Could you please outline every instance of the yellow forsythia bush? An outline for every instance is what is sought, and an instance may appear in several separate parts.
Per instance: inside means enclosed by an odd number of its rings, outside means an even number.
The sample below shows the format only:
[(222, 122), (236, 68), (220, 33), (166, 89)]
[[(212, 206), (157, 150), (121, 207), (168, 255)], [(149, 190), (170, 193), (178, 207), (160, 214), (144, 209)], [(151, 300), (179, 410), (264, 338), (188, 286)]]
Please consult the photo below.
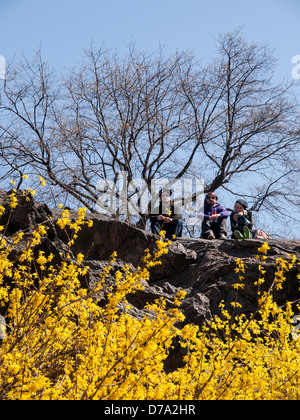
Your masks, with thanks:
[[(258, 312), (249, 318), (243, 315), (236, 317), (225, 310), (221, 301), (222, 317), (215, 317), (202, 328), (191, 324), (185, 325), (180, 331), (175, 324), (184, 319), (179, 306), (186, 293), (180, 292), (175, 296), (173, 309), (166, 309), (166, 302), (162, 299), (146, 306), (144, 319), (136, 319), (130, 315), (126, 295), (143, 288), (141, 279), (148, 280), (150, 267), (160, 263), (159, 258), (167, 252), (169, 243), (159, 239), (154, 255), (147, 249), (140, 267), (134, 270), (128, 266), (115, 273), (115, 283), (110, 285), (106, 280), (117, 255), (112, 256), (111, 262), (101, 275), (98, 282), (92, 290), (83, 288), (79, 280), (88, 273), (83, 254), (78, 254), (75, 262), (67, 254), (59, 266), (52, 266), (53, 254), (46, 255), (41, 251), (35, 259), (33, 249), (47, 233), (46, 225), (38, 225), (26, 247), (13, 265), (9, 257), (14, 247), (22, 238), (21, 232), (8, 244), (3, 236), (0, 242), (0, 305), (6, 310), (6, 337), (0, 341), (0, 399), (224, 399), (298, 399), (300, 395), (300, 344), (292, 322), (294, 314), (290, 303), (283, 307), (278, 307), (272, 296), (273, 290), (282, 286), (286, 272), (299, 263), (294, 256), (279, 260), (273, 285), (268, 292), (261, 292), (265, 272), (264, 265), (269, 245), (265, 244), (259, 249), (259, 270), (257, 284)], [(169, 373), (164, 372), (164, 364), (176, 336), (186, 351), (183, 367)], [(73, 242), (82, 225), (91, 222), (85, 220), (85, 209), (78, 209), (78, 220), (71, 222), (68, 211), (64, 211), (57, 223), (60, 229), (68, 228), (70, 246)], [(237, 260), (235, 274), (237, 281), (234, 287), (237, 291), (245, 286), (243, 260)], [(105, 293), (106, 301), (104, 306), (99, 306), (99, 295)], [(239, 306), (237, 299), (231, 306)]]

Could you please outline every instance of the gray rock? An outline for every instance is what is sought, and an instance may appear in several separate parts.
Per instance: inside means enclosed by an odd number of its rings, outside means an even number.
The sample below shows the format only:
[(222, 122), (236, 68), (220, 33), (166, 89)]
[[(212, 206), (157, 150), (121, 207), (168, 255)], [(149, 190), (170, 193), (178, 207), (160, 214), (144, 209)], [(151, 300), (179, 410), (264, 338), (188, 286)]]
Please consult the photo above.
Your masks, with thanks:
[[(259, 274), (258, 266), (260, 262), (256, 258), (257, 250), (265, 240), (210, 240), (181, 238), (175, 240), (170, 247), (169, 253), (162, 258), (162, 264), (152, 268), (150, 282), (145, 284), (144, 290), (128, 296), (133, 316), (144, 317), (145, 305), (161, 297), (165, 299), (168, 306), (172, 307), (174, 297), (178, 291), (183, 289), (186, 293), (181, 309), (186, 318), (185, 322), (201, 325), (215, 314), (220, 314), (219, 303), (224, 300), (227, 310), (232, 311), (230, 303), (236, 299), (243, 307), (234, 313), (254, 313), (257, 309), (257, 288), (254, 284)], [(107, 264), (113, 252), (117, 252), (118, 258), (111, 276), (107, 279), (109, 283), (114, 281), (113, 272), (127, 264), (137, 267), (141, 262), (146, 248), (155, 249), (156, 236), (125, 223), (97, 214), (87, 214), (93, 222), (93, 228), (83, 227), (75, 244), (71, 249), (75, 259), (76, 253), (83, 253), (90, 268), (87, 281), (89, 287), (93, 285), (102, 270)], [(20, 191), (18, 195), (19, 204), (8, 219), (9, 207), (9, 193), (0, 190), (0, 200), (7, 210), (0, 220), (0, 225), (9, 222), (6, 232), (7, 237), (22, 229), (28, 229), (28, 236), (35, 225), (46, 220), (49, 214), (53, 217), (47, 224), (49, 228), (48, 236), (36, 250), (42, 249), (47, 253), (51, 252), (55, 255), (54, 264), (61, 261), (61, 253), (67, 252), (67, 235), (55, 224), (62, 211), (48, 209), (47, 205), (37, 205), (31, 197), (28, 202)], [(273, 240), (268, 240), (270, 248), (266, 263), (267, 271), (264, 289), (268, 290), (274, 279), (277, 257), (287, 258), (288, 254), (294, 254), (300, 258), (300, 241), (292, 240)], [(288, 301), (294, 302), (300, 299), (298, 275), (298, 269), (295, 267), (286, 275), (287, 279), (282, 290), (274, 292), (274, 297), (279, 304), (283, 305)], [(232, 286), (239, 279), (235, 271), (237, 257), (243, 259), (246, 268), (245, 279), (245, 288), (236, 292)], [(16, 256), (27, 244), (27, 234), (23, 241), (19, 243), (14, 255)], [(71, 216), (76, 220), (77, 212), (71, 212)]]
[(2, 340), (6, 338), (6, 322), (4, 317), (0, 315), (0, 339), (2, 339)]

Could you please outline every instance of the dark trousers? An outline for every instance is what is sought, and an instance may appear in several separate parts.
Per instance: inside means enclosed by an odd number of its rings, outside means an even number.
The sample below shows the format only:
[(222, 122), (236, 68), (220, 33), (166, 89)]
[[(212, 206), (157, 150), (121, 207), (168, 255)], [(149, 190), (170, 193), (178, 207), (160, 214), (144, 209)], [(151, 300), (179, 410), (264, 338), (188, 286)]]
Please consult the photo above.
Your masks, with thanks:
[(219, 238), (221, 234), (223, 234), (227, 237), (227, 219), (225, 218), (219, 218), (216, 222), (212, 222), (208, 220), (207, 221), (203, 220), (202, 225), (202, 233), (201, 237), (205, 239), (211, 231), (213, 232), (216, 238)]
[(164, 225), (160, 224), (159, 221), (153, 222), (151, 224), (151, 230), (153, 234), (159, 235), (161, 231), (161, 230), (166, 231), (166, 238), (168, 239), (172, 239), (174, 235), (177, 237), (182, 237), (182, 234), (183, 224), (181, 220), (177, 220), (169, 223), (165, 223)]

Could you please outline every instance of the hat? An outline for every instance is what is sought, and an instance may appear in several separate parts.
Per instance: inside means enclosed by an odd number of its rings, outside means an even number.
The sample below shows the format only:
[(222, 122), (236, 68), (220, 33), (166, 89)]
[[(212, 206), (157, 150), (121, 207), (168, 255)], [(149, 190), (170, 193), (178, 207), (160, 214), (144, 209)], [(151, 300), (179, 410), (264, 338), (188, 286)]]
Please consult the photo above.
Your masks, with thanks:
[(248, 208), (248, 204), (245, 200), (241, 199), (237, 199), (239, 200), (236, 200), (236, 203), (240, 204), (244, 209), (247, 209)]

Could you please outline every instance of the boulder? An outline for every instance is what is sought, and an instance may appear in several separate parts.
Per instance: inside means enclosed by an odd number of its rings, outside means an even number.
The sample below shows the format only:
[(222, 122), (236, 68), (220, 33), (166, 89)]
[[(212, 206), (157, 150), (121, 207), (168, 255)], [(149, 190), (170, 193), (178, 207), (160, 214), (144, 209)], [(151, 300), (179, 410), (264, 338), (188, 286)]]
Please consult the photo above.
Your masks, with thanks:
[[(143, 307), (162, 296), (171, 308), (174, 297), (179, 290), (185, 290), (186, 296), (182, 303), (181, 309), (186, 317), (186, 322), (201, 325), (215, 314), (220, 314), (219, 303), (224, 300), (226, 309), (232, 311), (231, 302), (236, 300), (243, 308), (235, 309), (235, 313), (254, 313), (257, 309), (257, 287), (255, 283), (259, 276), (258, 248), (266, 241), (261, 239), (243, 240), (208, 240), (193, 238), (177, 238), (170, 247), (168, 254), (162, 257), (162, 264), (151, 269), (150, 282), (146, 283), (143, 291), (137, 292), (129, 297), (129, 301), (133, 308), (132, 312), (137, 316), (143, 316)], [(81, 251), (86, 257), (87, 263), (91, 268), (91, 278), (95, 279), (103, 267), (107, 264), (112, 253), (116, 250), (118, 258), (117, 265), (118, 269), (126, 263), (136, 267), (140, 264), (146, 248), (153, 250), (158, 237), (150, 233), (134, 227), (124, 222), (110, 219), (101, 215), (89, 214), (88, 216), (93, 222), (93, 228), (83, 227), (75, 244), (72, 248), (74, 255)], [(300, 259), (300, 241), (269, 239), (268, 243), (270, 247), (265, 264), (267, 271), (264, 285), (260, 290), (268, 290), (273, 283), (276, 270), (276, 260), (280, 258), (287, 259), (289, 255), (295, 254)], [(298, 272), (297, 265), (285, 275), (287, 279), (282, 290), (274, 291), (274, 297), (281, 306), (288, 301), (294, 302), (300, 299)], [(237, 292), (233, 288), (233, 284), (237, 282), (239, 276), (235, 271), (237, 258), (244, 260), (245, 270), (245, 288)], [(66, 242), (65, 234), (56, 228), (57, 234), (61, 241)]]
[[(226, 308), (232, 312), (231, 302), (237, 300), (243, 308), (235, 309), (236, 314), (242, 312), (248, 314), (257, 311), (257, 287), (254, 283), (258, 280), (260, 262), (256, 257), (259, 248), (265, 241), (260, 239), (244, 240), (208, 240), (193, 238), (179, 238), (173, 242), (167, 255), (163, 256), (161, 265), (154, 267), (151, 271), (150, 281), (145, 283), (145, 289), (129, 296), (132, 316), (143, 317), (145, 305), (161, 297), (165, 299), (168, 306), (172, 308), (174, 296), (180, 290), (187, 292), (181, 308), (186, 318), (185, 322), (201, 325), (215, 314), (220, 314), (219, 304), (223, 300)], [(146, 247), (153, 251), (158, 237), (148, 232), (141, 230), (126, 223), (97, 214), (87, 214), (88, 218), (93, 221), (93, 227), (83, 226), (75, 243), (71, 248), (74, 258), (79, 252), (85, 255), (86, 263), (90, 268), (88, 275), (89, 286), (99, 278), (99, 274), (108, 263), (111, 255), (116, 251), (118, 258), (114, 269), (118, 269), (127, 264), (137, 267), (141, 263)], [(61, 215), (61, 210), (51, 210), (44, 204), (37, 204), (31, 196), (26, 196), (21, 191), (17, 193), (19, 205), (12, 211), (9, 206), (9, 193), (0, 190), (0, 203), (6, 210), (0, 219), (0, 225), (8, 224), (5, 233), (8, 241), (19, 230), (26, 230), (26, 234), (14, 253), (15, 257), (26, 245), (30, 232), (38, 223), (46, 223), (49, 228), (48, 234), (36, 251), (42, 249), (47, 253), (52, 252), (55, 256), (54, 263), (59, 263), (62, 253), (69, 251), (66, 245), (68, 241), (67, 235), (55, 223)], [(295, 254), (299, 260), (300, 254), (300, 241), (272, 239), (268, 241), (270, 247), (265, 265), (267, 269), (266, 280), (263, 286), (266, 291), (272, 284), (276, 270), (276, 260), (280, 258), (287, 259), (288, 255)], [(300, 299), (297, 265), (285, 275), (287, 279), (282, 290), (274, 291), (274, 298), (282, 306), (288, 301), (294, 302)], [(235, 271), (237, 258), (242, 259), (245, 265), (245, 288), (236, 292), (232, 287), (238, 280), (238, 275)], [(77, 212), (70, 212), (72, 217), (76, 220)], [(112, 275), (108, 281), (113, 281)]]

